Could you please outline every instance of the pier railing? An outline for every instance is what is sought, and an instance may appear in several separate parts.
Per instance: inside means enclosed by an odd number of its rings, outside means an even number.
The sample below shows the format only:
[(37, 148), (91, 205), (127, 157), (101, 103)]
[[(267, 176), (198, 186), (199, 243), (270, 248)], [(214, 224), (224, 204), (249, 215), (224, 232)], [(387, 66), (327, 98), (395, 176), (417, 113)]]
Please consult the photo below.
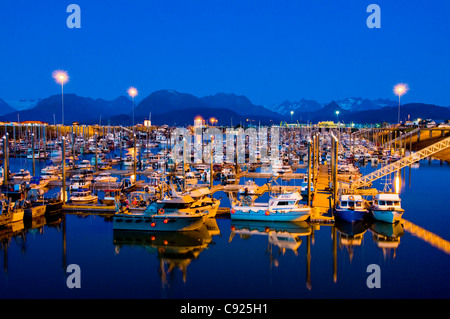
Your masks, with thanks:
[(373, 181), (399, 170), (416, 162), (426, 158), (449, 147), (450, 147), (450, 136), (421, 150), (417, 152), (413, 153), (395, 162), (385, 166), (379, 169), (356, 180), (350, 184), (350, 189), (355, 189), (371, 185)]
[(405, 138), (413, 135), (420, 131), (420, 128), (416, 128), (406, 133), (402, 134), (396, 138), (390, 141), (388, 141), (383, 145), (391, 145), (391, 143), (395, 143), (401, 139), (405, 139)]

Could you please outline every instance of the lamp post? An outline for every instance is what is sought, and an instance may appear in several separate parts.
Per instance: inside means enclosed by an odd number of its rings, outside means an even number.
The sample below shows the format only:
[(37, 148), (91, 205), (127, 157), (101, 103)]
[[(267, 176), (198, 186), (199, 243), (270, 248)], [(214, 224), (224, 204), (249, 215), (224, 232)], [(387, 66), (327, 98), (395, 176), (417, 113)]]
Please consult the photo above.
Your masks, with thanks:
[(66, 71), (61, 70), (57, 70), (52, 73), (52, 77), (56, 80), (55, 81), (61, 85), (61, 91), (62, 111), (62, 125), (64, 125), (64, 107), (63, 90), (64, 84), (68, 82), (69, 78), (69, 77)]
[(399, 97), (398, 114), (398, 124), (400, 124), (400, 100), (401, 96), (405, 94), (409, 89), (408, 85), (403, 83), (400, 83), (395, 85), (393, 90), (395, 95), (396, 95)]
[(137, 89), (133, 87), (130, 87), (127, 92), (132, 99), (132, 117), (133, 133), (134, 131), (134, 98), (138, 93)]
[(340, 127), (339, 123), (338, 116), (340, 112), (338, 109), (335, 113), (336, 113), (337, 119), (338, 136), (339, 139), (340, 135), (339, 137), (340, 134)]
[(291, 124), (293, 122), (292, 118), (293, 118), (294, 111), (291, 110), (290, 112), (291, 118)]

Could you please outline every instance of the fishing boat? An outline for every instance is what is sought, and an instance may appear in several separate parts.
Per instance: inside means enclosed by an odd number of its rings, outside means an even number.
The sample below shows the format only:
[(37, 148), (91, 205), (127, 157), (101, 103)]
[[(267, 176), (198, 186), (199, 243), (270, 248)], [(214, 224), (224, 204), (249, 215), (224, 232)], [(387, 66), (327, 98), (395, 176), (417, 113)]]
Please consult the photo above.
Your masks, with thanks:
[(69, 186), (69, 190), (72, 191), (76, 191), (81, 189), (88, 188), (91, 186), (91, 181), (87, 179), (84, 175), (74, 175), (71, 179), (71, 185)]
[(46, 209), (46, 205), (43, 197), (44, 191), (41, 189), (30, 189), (27, 193), (27, 199), (25, 200), (23, 208), (24, 208), (24, 217), (27, 218), (34, 218), (45, 215)]
[(43, 200), (46, 206), (46, 210), (45, 214), (48, 215), (50, 215), (58, 213), (61, 211), (63, 203), (60, 192), (48, 198), (44, 198)]
[(404, 210), (401, 206), (401, 200), (398, 193), (379, 193), (373, 197), (372, 203), (369, 208), (369, 209), (373, 217), (378, 220), (390, 223), (395, 223), (401, 220)]
[(107, 172), (103, 172), (98, 175), (98, 176), (94, 178), (94, 182), (111, 183), (113, 183), (117, 181), (117, 177), (111, 176), (111, 174)]
[(299, 192), (294, 191), (289, 193), (275, 194), (271, 195), (267, 203), (258, 203), (254, 201), (250, 202), (242, 200), (243, 201), (238, 201), (232, 198), (231, 217), (232, 220), (252, 220), (275, 221), (303, 221), (308, 219), (311, 213), (311, 209), (310, 207), (300, 203), (302, 197)]
[(122, 202), (122, 201), (126, 200), (126, 195), (122, 194), (121, 190), (117, 188), (113, 188), (109, 189), (105, 189), (104, 191), (104, 195), (103, 199), (100, 200), (102, 204), (109, 205), (114, 205), (116, 198), (120, 201)]
[[(116, 201), (116, 213), (113, 217), (113, 230), (120, 230), (153, 231), (188, 231), (195, 230), (201, 227), (206, 217), (206, 213), (196, 213), (182, 208), (188, 208), (191, 202), (180, 198), (177, 200), (171, 202), (169, 206), (164, 202), (157, 208), (159, 206), (149, 205), (143, 212), (130, 212), (127, 208), (121, 209), (119, 205)], [(163, 207), (167, 207), (167, 211), (163, 208)]]
[(28, 170), (20, 169), (20, 171), (14, 174), (12, 177), (15, 181), (19, 181), (23, 180), (27, 181), (31, 180), (31, 175), (29, 171)]
[(338, 218), (348, 222), (354, 222), (362, 220), (366, 215), (368, 211), (365, 200), (363, 199), (361, 195), (342, 194), (340, 195), (335, 207), (335, 214), (336, 218)]
[(124, 192), (128, 192), (132, 191), (136, 189), (136, 183), (134, 179), (130, 178), (123, 178), (121, 182), (119, 188)]
[(92, 194), (90, 190), (86, 189), (80, 189), (77, 191), (72, 193), (70, 198), (71, 202), (77, 204), (81, 204), (96, 203), (98, 199), (98, 196)]

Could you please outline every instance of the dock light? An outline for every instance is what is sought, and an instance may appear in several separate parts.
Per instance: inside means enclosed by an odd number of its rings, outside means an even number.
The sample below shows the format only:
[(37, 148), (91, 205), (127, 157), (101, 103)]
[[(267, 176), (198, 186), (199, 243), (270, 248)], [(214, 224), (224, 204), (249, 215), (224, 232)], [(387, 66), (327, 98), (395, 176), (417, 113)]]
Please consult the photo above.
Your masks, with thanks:
[(216, 118), (212, 117), (209, 119), (209, 120), (211, 124), (212, 125), (217, 124), (218, 120)]
[(64, 84), (68, 82), (69, 78), (69, 77), (66, 71), (62, 70), (57, 70), (52, 73), (52, 76), (57, 83), (61, 85), (61, 91), (62, 111), (62, 125), (64, 125), (64, 107), (63, 90)]
[(399, 97), (398, 116), (398, 124), (400, 124), (400, 99), (402, 95), (406, 94), (409, 89), (408, 85), (404, 83), (399, 83), (395, 85), (393, 90), (394, 94), (398, 96)]
[(133, 131), (134, 129), (134, 99), (138, 94), (138, 92), (136, 88), (134, 87), (130, 87), (127, 91), (128, 95), (132, 98), (132, 117)]

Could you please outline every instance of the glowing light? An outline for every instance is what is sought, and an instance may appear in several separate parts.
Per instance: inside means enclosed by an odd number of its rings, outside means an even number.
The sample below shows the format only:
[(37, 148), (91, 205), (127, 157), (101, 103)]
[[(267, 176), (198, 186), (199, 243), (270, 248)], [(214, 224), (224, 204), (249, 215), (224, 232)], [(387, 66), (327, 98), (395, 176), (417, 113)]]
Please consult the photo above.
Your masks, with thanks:
[(132, 87), (131, 87), (127, 90), (127, 94), (128, 93), (130, 97), (134, 98), (137, 94), (138, 96), (138, 92), (136, 88)]
[(397, 173), (396, 175), (395, 182), (395, 190), (398, 195), (400, 192), (400, 174)]
[(403, 83), (400, 83), (395, 85), (393, 90), (395, 95), (399, 96), (399, 97), (405, 94), (406, 94), (409, 89), (408, 85)]
[(200, 116), (196, 116), (194, 119), (194, 127), (195, 125), (197, 127), (202, 126), (203, 122), (203, 118)]
[(69, 77), (66, 71), (61, 70), (57, 70), (52, 73), (52, 77), (54, 78), (56, 82), (62, 85), (68, 82), (69, 78)]
[(219, 121), (215, 118), (213, 117), (212, 116), (209, 120), (211, 124), (212, 125), (213, 125)]

